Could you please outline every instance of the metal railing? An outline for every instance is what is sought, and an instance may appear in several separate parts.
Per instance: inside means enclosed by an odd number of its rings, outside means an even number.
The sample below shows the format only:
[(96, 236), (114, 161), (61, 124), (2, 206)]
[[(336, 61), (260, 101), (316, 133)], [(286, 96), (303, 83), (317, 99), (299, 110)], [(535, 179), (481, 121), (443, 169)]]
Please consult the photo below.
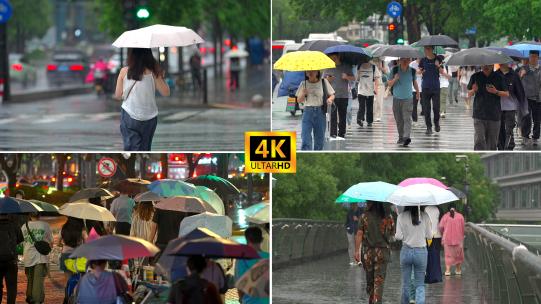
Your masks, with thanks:
[(273, 267), (279, 267), (283, 266), (315, 259), (331, 255), (335, 253), (347, 250), (347, 244), (346, 231), (343, 223), (334, 221), (326, 221), (303, 219), (273, 219), (272, 226), (272, 241)]
[(476, 265), (482, 276), (487, 280), (482, 280), (481, 285), (482, 291), (488, 299), (488, 303), (503, 304), (541, 304), (541, 258), (524, 247), (478, 225), (471, 223), (467, 223), (467, 236), (465, 240), (466, 256), (470, 263)]

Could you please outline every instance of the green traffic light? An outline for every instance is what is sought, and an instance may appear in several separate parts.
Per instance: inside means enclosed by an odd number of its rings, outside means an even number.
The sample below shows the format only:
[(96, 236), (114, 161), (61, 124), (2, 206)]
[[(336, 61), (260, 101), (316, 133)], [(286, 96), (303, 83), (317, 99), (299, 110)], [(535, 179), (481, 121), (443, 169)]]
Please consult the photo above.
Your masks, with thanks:
[(404, 44), (404, 39), (400, 38), (398, 39), (397, 39), (396, 43), (402, 45)]
[(138, 19), (145, 19), (149, 18), (150, 14), (149, 10), (146, 8), (143, 7), (138, 9), (136, 15)]

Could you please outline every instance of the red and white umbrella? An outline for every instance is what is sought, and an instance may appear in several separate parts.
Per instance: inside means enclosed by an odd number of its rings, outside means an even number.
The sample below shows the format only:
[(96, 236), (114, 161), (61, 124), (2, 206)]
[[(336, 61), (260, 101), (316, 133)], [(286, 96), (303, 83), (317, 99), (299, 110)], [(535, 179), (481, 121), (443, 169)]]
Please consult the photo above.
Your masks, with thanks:
[(147, 257), (151, 257), (155, 255), (159, 252), (159, 248), (147, 241), (139, 238), (120, 235), (107, 235), (81, 245), (74, 250), (70, 257), (84, 257), (88, 260), (120, 260)]

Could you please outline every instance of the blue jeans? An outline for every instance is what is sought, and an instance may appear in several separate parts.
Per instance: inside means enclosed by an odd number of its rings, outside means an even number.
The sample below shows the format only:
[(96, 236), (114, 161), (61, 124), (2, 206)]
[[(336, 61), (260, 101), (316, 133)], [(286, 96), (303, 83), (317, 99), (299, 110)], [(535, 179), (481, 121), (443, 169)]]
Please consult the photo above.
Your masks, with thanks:
[(425, 286), (424, 282), (427, 263), (427, 256), (428, 256), (426, 247), (418, 248), (411, 248), (404, 244), (403, 244), (400, 255), (400, 261), (402, 276), (402, 291), (401, 304), (408, 304), (410, 299), (411, 278), (412, 270), (414, 275), (415, 297), (416, 304), (425, 304)]
[[(302, 120), (302, 126), (301, 133), (302, 145), (301, 150), (323, 150), (324, 144), (324, 140), (326, 124), (326, 119), (325, 114), (320, 106), (315, 107), (313, 106), (306, 106), (303, 113)], [(313, 142), (312, 139), (312, 132), (313, 134)]]
[(120, 130), (122, 135), (124, 150), (127, 151), (150, 151), (153, 137), (157, 126), (157, 116), (149, 120), (143, 121), (136, 120), (130, 117), (130, 115), (123, 109), (121, 109), (120, 126)]

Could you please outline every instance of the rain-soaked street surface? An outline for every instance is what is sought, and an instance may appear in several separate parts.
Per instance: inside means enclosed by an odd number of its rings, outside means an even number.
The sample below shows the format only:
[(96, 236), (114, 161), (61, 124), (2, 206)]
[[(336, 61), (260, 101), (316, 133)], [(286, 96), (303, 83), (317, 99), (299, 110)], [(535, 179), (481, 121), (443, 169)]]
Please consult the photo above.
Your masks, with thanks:
[[(410, 151), (429, 150), (473, 150), (474, 138), (472, 111), (466, 110), (464, 102), (460, 99), (458, 104), (447, 105), (446, 117), (440, 119), (441, 131), (429, 135), (425, 134), (426, 128), (423, 116), (419, 115), (418, 122), (414, 123), (411, 136), (412, 141), (409, 147), (404, 147), (396, 144), (398, 137), (395, 120), (392, 111), (392, 100), (389, 96), (384, 102), (383, 116), (380, 122), (375, 121), (371, 127), (367, 127), (366, 121), (361, 129), (356, 123), (358, 100), (352, 100), (351, 123), (348, 127), (345, 140), (332, 141), (326, 145), (325, 150), (386, 150)], [(274, 131), (297, 131), (297, 148), (301, 149), (301, 114), (299, 110), (294, 118), (286, 109), (286, 98), (273, 98), (272, 111), (272, 125)], [(532, 146), (521, 146), (519, 137), (515, 128), (516, 150), (532, 150)], [(419, 114), (421, 110), (420, 104), (418, 110)]]
[[(355, 266), (349, 266), (347, 253), (342, 253), (334, 256), (290, 267), (273, 269), (272, 290), (272, 300), (274, 304), (305, 303), (321, 304), (326, 303), (368, 303), (368, 298), (365, 289), (365, 274), (361, 267)], [(426, 285), (426, 304), (484, 304), (479, 287), (481, 283), (480, 278), (476, 275), (467, 260), (463, 266), (463, 276), (444, 277), (442, 283)], [(392, 251), (392, 262), (388, 264), (383, 296), (383, 303), (393, 304), (400, 303), (401, 287), (401, 276), (399, 260), (399, 251)]]
[[(152, 149), (160, 151), (169, 150), (198, 150), (203, 151), (238, 150), (244, 147), (244, 132), (268, 130), (270, 126), (270, 99), (269, 95), (270, 81), (269, 67), (264, 65), (260, 67), (249, 67), (241, 73), (240, 86), (242, 90), (232, 91), (226, 90), (227, 77), (215, 78), (209, 76), (209, 105), (205, 106), (193, 92), (183, 92), (170, 98), (158, 98), (158, 123)], [(96, 97), (94, 93), (32, 102), (0, 104), (0, 148), (7, 150), (21, 150), (25, 151), (38, 150), (122, 150), (122, 141), (119, 128), (120, 102)], [(257, 104), (252, 101), (256, 95), (261, 95), (255, 98), (260, 100)]]

